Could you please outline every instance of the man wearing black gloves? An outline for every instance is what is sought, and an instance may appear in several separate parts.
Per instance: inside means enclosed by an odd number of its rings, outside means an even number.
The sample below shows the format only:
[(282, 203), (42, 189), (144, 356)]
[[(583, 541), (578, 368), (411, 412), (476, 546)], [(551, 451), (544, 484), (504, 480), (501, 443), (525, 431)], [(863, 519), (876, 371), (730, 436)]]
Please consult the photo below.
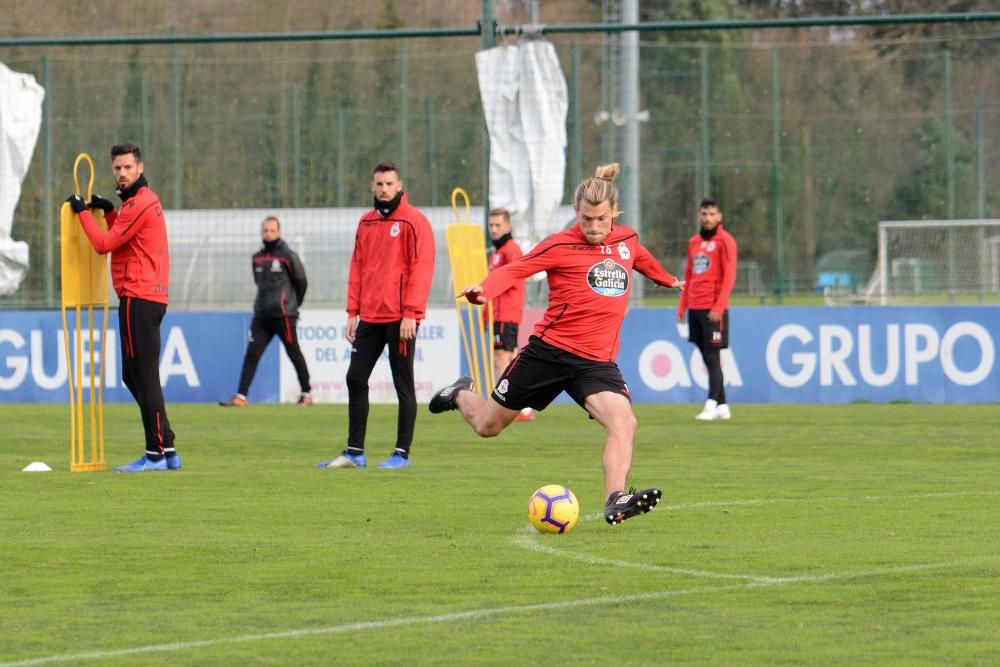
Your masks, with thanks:
[[(111, 148), (112, 167), (122, 205), (117, 212), (113, 203), (95, 194), (87, 203), (78, 194), (67, 198), (95, 250), (100, 254), (112, 253), (110, 267), (113, 286), (120, 301), (118, 315), (123, 381), (139, 406), (145, 433), (145, 451), (135, 462), (115, 468), (119, 472), (130, 473), (181, 469), (181, 461), (174, 446), (174, 435), (167, 417), (159, 373), (160, 326), (167, 309), (169, 276), (169, 255), (166, 226), (161, 203), (146, 181), (140, 147), (131, 143), (121, 143)], [(108, 227), (107, 232), (101, 229), (87, 208), (102, 208)]]
[(278, 335), (296, 371), (301, 391), (297, 406), (307, 407), (313, 403), (308, 369), (297, 338), (298, 307), (302, 304), (307, 288), (307, 280), (305, 270), (299, 258), (280, 237), (280, 222), (275, 216), (269, 216), (263, 222), (261, 228), (262, 247), (252, 258), (253, 276), (258, 289), (254, 304), (254, 313), (249, 334), (249, 339), (237, 392), (230, 400), (219, 404), (230, 406), (243, 407), (248, 404), (247, 395), (260, 358), (273, 337)]

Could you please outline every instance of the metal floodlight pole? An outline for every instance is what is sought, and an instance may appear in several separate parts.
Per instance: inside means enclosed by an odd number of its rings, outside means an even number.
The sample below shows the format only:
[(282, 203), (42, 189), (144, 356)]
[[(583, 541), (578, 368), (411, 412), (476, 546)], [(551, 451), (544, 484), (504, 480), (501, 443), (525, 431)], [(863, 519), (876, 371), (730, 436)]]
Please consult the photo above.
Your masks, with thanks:
[[(622, 34), (621, 91), (621, 107), (624, 117), (622, 162), (624, 181), (622, 210), (626, 211), (628, 225), (640, 233), (642, 228), (640, 174), (639, 89), (639, 37), (637, 31), (629, 31)], [(639, 15), (638, 0), (623, 0), (621, 12), (622, 23), (637, 24)], [(641, 280), (633, 283), (632, 298), (635, 303), (640, 303), (643, 295), (643, 284)]]
[[(482, 19), (478, 27), (481, 35), (482, 49), (487, 50), (495, 47), (497, 30), (497, 25), (494, 0), (482, 0)], [(491, 208), (490, 201), (490, 171), (489, 167), (491, 158), (490, 141), (487, 128), (484, 127), (483, 134), (484, 166), (483, 197), (483, 222), (484, 230), (488, 230), (488, 212)]]

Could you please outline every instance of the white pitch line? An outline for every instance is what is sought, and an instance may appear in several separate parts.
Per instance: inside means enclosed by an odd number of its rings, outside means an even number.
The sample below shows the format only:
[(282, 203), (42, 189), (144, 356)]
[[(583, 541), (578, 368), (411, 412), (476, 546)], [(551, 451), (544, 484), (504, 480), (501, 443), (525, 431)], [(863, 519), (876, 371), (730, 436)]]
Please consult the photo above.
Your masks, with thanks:
[[(529, 532), (520, 531), (513, 539), (518, 546), (596, 564), (603, 564), (645, 570), (662, 571), (686, 575), (746, 582), (741, 584), (639, 594), (482, 609), (434, 616), (408, 617), (313, 628), (185, 642), (159, 644), (123, 649), (48, 656), (11, 662), (0, 663), (0, 667), (21, 667), (103, 659), (155, 653), (166, 653), (228, 644), (296, 638), (423, 624), (432, 624), (481, 619), (499, 615), (533, 611), (617, 604), (663, 599), (676, 596), (799, 583), (811, 583), (914, 572), (925, 570), (954, 568), (984, 562), (998, 561), (1000, 557), (987, 557), (965, 560), (884, 568), (876, 570), (790, 577), (777, 577), (730, 574), (629, 562), (568, 553), (531, 541)], [(668, 506), (663, 509), (686, 509), (799, 502), (825, 502), (859, 500), (865, 501), (982, 495), (998, 495), (997, 491), (983, 492), (947, 492), (898, 496), (837, 497), (790, 499), (757, 499), (696, 503)], [(582, 517), (586, 520), (601, 516)]]
[(744, 584), (738, 585), (694, 588), (690, 589), (582, 599), (557, 602), (480, 609), (441, 615), (409, 617), (343, 624), (339, 625), (193, 641), (156, 644), (131, 648), (57, 655), (0, 663), (0, 667), (21, 667), (113, 658), (156, 653), (165, 653), (210, 647), (225, 644), (245, 643), (281, 639), (294, 639), (319, 635), (336, 634), (414, 625), (447, 623), (482, 619), (499, 615), (581, 607), (610, 605), (663, 599), (684, 595), (725, 591), (750, 587)]
[(805, 575), (793, 577), (777, 578), (771, 583), (775, 584), (818, 583), (834, 580), (843, 580), (895, 574), (903, 574), (931, 570), (956, 568), (962, 566), (993, 562), (1000, 560), (1000, 556), (984, 556), (947, 562), (920, 564), (880, 568), (873, 571), (850, 571), (817, 575)]
[[(924, 499), (981, 496), (993, 496), (1000, 495), (1000, 491), (943, 492), (932, 492), (920, 494), (894, 495), (839, 496), (790, 498), (785, 497), (777, 498), (764, 498), (684, 503), (656, 506), (661, 510), (678, 510), (724, 508), (729, 507), (760, 506), (780, 504), (839, 502), (868, 502), (892, 500), (919, 500)], [(602, 514), (593, 513), (580, 517), (586, 521), (603, 518)]]
[(769, 577), (721, 573), (622, 560), (605, 558), (593, 555), (570, 552), (540, 543), (533, 537), (534, 528), (527, 527), (519, 530), (512, 539), (513, 543), (519, 547), (561, 557), (591, 565), (598, 565), (611, 566), (619, 568), (668, 573), (714, 579), (733, 580), (763, 584), (777, 583), (782, 580)]
[[(519, 530), (512, 538), (512, 542), (519, 547), (565, 558), (592, 565), (603, 565), (626, 569), (660, 572), (713, 579), (746, 581), (754, 585), (765, 585), (791, 583), (801, 581), (821, 581), (826, 575), (798, 577), (787, 577), (747, 574), (734, 574), (605, 558), (586, 554), (575, 553), (538, 542), (539, 537), (529, 526)], [(939, 498), (1000, 495), (1000, 491), (936, 492), (890, 496), (834, 496), (815, 498), (766, 498), (720, 501), (713, 501), (657, 506), (661, 510), (676, 510), (731, 507), (738, 506), (755, 506), (796, 503), (815, 503), (852, 501), (865, 502), (896, 500), (914, 500)], [(585, 521), (603, 519), (603, 514), (590, 514), (580, 518)]]
[(530, 533), (533, 529), (525, 528), (512, 538), (512, 542), (520, 547), (549, 554), (592, 565), (603, 565), (629, 569), (677, 574), (703, 578), (744, 581), (753, 586), (763, 586), (805, 582), (819, 582), (834, 579), (862, 578), (866, 576), (918, 571), (928, 569), (937, 569), (986, 561), (1000, 560), (1000, 556), (996, 557), (984, 557), (924, 565), (909, 565), (886, 568), (873, 571), (830, 573), (820, 575), (776, 576), (744, 574), (734, 574), (684, 568), (646, 563), (639, 563), (565, 551), (534, 541)]
[(385, 628), (479, 620), (500, 615), (561, 609), (611, 605), (658, 600), (692, 594), (715, 593), (769, 586), (828, 581), (907, 573), (935, 569), (951, 569), (973, 564), (1000, 560), (1000, 555), (964, 560), (875, 569), (870, 571), (838, 573), (761, 581), (752, 581), (742, 584), (634, 594), (621, 596), (610, 596), (555, 602), (481, 609), (431, 616), (404, 617), (377, 621), (358, 622), (317, 628), (311, 628), (184, 642), (158, 644), (122, 649), (57, 655), (0, 663), (0, 667), (21, 667), (114, 658), (155, 653), (167, 653), (230, 644), (286, 639), (294, 639), (322, 635), (385, 629)]

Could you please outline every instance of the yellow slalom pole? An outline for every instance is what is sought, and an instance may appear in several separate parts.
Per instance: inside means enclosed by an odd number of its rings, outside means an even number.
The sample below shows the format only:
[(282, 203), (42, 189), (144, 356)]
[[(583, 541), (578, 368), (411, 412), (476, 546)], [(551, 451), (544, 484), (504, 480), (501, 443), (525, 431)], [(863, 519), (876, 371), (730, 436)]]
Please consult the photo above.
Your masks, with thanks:
[[(64, 203), (60, 211), (61, 269), (61, 304), (70, 397), (70, 419), (71, 470), (75, 472), (104, 470), (103, 369), (108, 316), (107, 260), (93, 249), (69, 203)], [(73, 172), (75, 192), (87, 201), (92, 199), (95, 174), (93, 160), (82, 152), (74, 161)], [(80, 184), (78, 172), (81, 162), (89, 163), (90, 173), (85, 196)], [(96, 336), (95, 306), (100, 306), (103, 317), (100, 339)], [(86, 334), (88, 343), (88, 378), (84, 379), (84, 361), (83, 338)], [(92, 210), (93, 218), (101, 228), (106, 230), (103, 211)], [(84, 408), (84, 382), (88, 384), (89, 409)], [(71, 310), (75, 316), (72, 329), (67, 314)], [(87, 435), (91, 444), (87, 448)]]
[[(471, 221), (471, 204), (468, 194), (461, 188), (455, 188), (452, 193), (451, 200), (457, 221), (446, 228), (446, 234), (454, 287), (456, 291), (470, 285), (481, 283), (487, 275), (486, 247), (482, 228)], [(488, 397), (494, 383), (492, 355), (492, 304), (486, 304), (486, 318), (483, 317), (483, 306), (472, 304), (463, 297), (455, 300), (463, 346), (470, 375), (473, 379), (477, 391)], [(460, 207), (459, 198), (464, 200), (464, 219)]]
[(67, 380), (70, 396), (70, 413), (71, 421), (70, 428), (71, 450), (71, 470), (77, 461), (77, 449), (76, 426), (77, 425), (75, 391), (74, 386), (75, 370), (72, 363), (71, 349), (73, 345), (70, 339), (70, 330), (68, 326), (65, 303), (61, 309), (63, 328), (63, 339), (67, 370)]

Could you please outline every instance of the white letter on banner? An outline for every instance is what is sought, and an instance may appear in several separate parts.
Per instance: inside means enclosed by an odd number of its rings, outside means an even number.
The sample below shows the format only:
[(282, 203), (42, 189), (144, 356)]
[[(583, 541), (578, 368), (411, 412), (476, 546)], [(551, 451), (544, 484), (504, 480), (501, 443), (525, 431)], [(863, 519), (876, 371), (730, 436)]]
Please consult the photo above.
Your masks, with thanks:
[(776, 330), (769, 340), (766, 349), (766, 362), (770, 375), (781, 385), (787, 387), (798, 387), (807, 383), (815, 370), (816, 360), (814, 353), (800, 352), (791, 354), (792, 363), (800, 367), (799, 373), (791, 374), (785, 373), (780, 364), (779, 353), (782, 342), (787, 338), (795, 338), (804, 344), (812, 341), (813, 336), (806, 328), (800, 325), (783, 325)]
[[(742, 377), (731, 349), (722, 349), (720, 356), (725, 386), (732, 386), (736, 387), (743, 386)], [(708, 388), (708, 372), (700, 352), (697, 348), (693, 348), (689, 361), (691, 377), (695, 384), (704, 389)]]
[(117, 364), (118, 356), (116, 351), (117, 347), (117, 335), (116, 331), (112, 329), (108, 329), (106, 334), (104, 365), (104, 384), (105, 388), (113, 388), (117, 386), (119, 377)]
[(181, 328), (175, 326), (170, 328), (160, 365), (161, 386), (166, 386), (168, 380), (171, 375), (178, 375), (183, 376), (189, 387), (200, 387), (200, 382)]
[(676, 386), (691, 387), (691, 381), (687, 373), (681, 353), (675, 345), (667, 341), (661, 340), (656, 340), (649, 343), (640, 354), (638, 361), (638, 369), (641, 379), (647, 386), (655, 391), (668, 391)]
[(737, 387), (743, 386), (743, 381), (734, 355), (731, 349), (728, 348), (721, 351), (721, 359), (724, 376), (724, 384)]
[(46, 374), (45, 370), (43, 346), (43, 332), (39, 330), (31, 330), (31, 370), (32, 378), (39, 388), (47, 390), (57, 389), (65, 385), (67, 378), (67, 368), (65, 354), (65, 332), (61, 330), (56, 331), (56, 347), (55, 351), (56, 361), (56, 368), (54, 374), (50, 376)]
[(858, 340), (858, 356), (859, 368), (862, 379), (869, 385), (875, 387), (882, 387), (891, 384), (899, 373), (899, 324), (887, 324), (886, 347), (886, 364), (884, 372), (876, 373), (873, 368), (872, 359), (871, 329), (870, 325), (859, 325)]
[[(8, 356), (6, 362), (6, 366), (14, 372), (7, 376), (0, 375), (0, 390), (12, 390), (18, 388), (23, 382), (27, 374), (28, 366), (28, 359), (23, 356)], [(17, 351), (21, 349), (26, 345), (23, 337), (16, 331), (8, 329), (2, 329), (0, 332), (0, 344), (5, 343), (11, 343)]]
[[(958, 322), (947, 330), (941, 341), (941, 364), (946, 376), (956, 384), (966, 386), (978, 384), (987, 378), (993, 367), (995, 356), (995, 351), (993, 341), (988, 331), (976, 322)], [(980, 349), (980, 363), (973, 371), (964, 372), (955, 365), (953, 353), (955, 342), (963, 336), (969, 336), (976, 340)]]
[(688, 363), (691, 373), (691, 379), (696, 385), (703, 389), (707, 389), (708, 385), (708, 371), (700, 352), (696, 346), (691, 351)]
[[(939, 340), (937, 332), (932, 326), (925, 324), (906, 324), (904, 328), (905, 384), (910, 385), (917, 385), (919, 381), (918, 368), (920, 364), (931, 360), (936, 356), (939, 348)], [(918, 344), (921, 338), (926, 343), (922, 348)]]
[[(847, 328), (840, 325), (821, 325), (819, 331), (820, 382), (822, 386), (829, 386), (833, 384), (833, 374), (835, 370), (839, 379), (844, 386), (852, 386), (858, 384), (847, 366), (846, 361), (853, 351), (853, 339), (851, 333)], [(840, 345), (835, 348), (833, 344), (833, 340), (838, 340)]]

